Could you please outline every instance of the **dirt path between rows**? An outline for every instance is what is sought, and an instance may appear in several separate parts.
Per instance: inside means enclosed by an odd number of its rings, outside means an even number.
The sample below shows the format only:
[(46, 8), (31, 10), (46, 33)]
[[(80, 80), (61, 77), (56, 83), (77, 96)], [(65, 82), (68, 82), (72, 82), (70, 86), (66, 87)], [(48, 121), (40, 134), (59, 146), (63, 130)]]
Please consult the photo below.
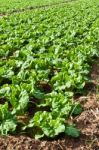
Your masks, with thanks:
[(99, 58), (96, 63), (92, 66), (91, 76), (93, 83), (93, 84), (88, 87), (87, 85), (88, 94), (85, 96), (78, 96), (75, 100), (80, 102), (84, 110), (80, 115), (74, 118), (73, 119), (73, 120), (78, 128), (80, 129), (81, 133), (81, 134), (80, 138), (75, 139), (62, 135), (56, 139), (55, 139), (52, 141), (47, 139), (42, 141), (36, 140), (26, 136), (20, 135), (21, 136), (16, 136), (0, 137), (0, 150), (99, 150)]

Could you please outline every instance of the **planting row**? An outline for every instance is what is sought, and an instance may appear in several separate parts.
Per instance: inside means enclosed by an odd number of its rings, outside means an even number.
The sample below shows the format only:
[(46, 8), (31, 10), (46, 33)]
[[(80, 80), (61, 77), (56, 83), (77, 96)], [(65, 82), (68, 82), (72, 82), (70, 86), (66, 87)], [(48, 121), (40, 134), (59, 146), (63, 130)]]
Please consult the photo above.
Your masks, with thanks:
[(25, 9), (31, 8), (34, 7), (32, 8), (39, 7), (49, 5), (57, 4), (58, 3), (65, 2), (68, 0), (41, 0), (43, 1), (39, 0), (0, 0), (0, 13), (6, 13), (20, 10)]
[(85, 85), (89, 81), (88, 74), (89, 76), (90, 67), (89, 63), (92, 62), (94, 56), (99, 56), (99, 11), (99, 2), (96, 0), (88, 1), (81, 1), (69, 4), (63, 7), (56, 8), (43, 11), (36, 11), (13, 15), (9, 17), (5, 17), (0, 20), (0, 104), (0, 133), (3, 134), (23, 132), (30, 134), (36, 138), (40, 138), (44, 136), (50, 137), (54, 137), (63, 132), (71, 136), (75, 137), (79, 137), (79, 131), (72, 122), (70, 123), (68, 122), (68, 118), (73, 115), (77, 115), (81, 113), (82, 109), (79, 103), (74, 102), (73, 97), (75, 93), (82, 93), (83, 89)]

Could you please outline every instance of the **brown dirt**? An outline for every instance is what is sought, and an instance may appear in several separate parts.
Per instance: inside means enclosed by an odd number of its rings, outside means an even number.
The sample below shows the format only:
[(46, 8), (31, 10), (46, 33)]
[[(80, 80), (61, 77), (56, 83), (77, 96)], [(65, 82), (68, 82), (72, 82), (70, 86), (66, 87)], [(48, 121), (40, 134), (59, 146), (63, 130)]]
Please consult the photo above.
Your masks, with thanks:
[(94, 86), (90, 86), (92, 87), (88, 89), (89, 91), (87, 96), (80, 96), (75, 100), (80, 101), (80, 102), (84, 110), (80, 115), (74, 118), (73, 119), (75, 123), (80, 130), (81, 131), (81, 135), (80, 138), (76, 138), (76, 139), (65, 136), (61, 136), (55, 140), (43, 140), (41, 141), (32, 139), (32, 138), (25, 136), (16, 136), (0, 137), (0, 150), (99, 150), (99, 88), (99, 64), (95, 63), (92, 67), (91, 77), (92, 77), (93, 82)]

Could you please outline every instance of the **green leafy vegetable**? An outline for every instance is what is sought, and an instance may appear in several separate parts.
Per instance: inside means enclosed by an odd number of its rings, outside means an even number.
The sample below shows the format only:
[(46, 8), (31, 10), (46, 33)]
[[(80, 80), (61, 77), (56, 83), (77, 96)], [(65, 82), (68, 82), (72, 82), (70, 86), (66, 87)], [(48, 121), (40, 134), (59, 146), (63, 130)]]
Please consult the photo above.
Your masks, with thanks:
[(79, 103), (76, 103), (73, 99), (75, 92), (81, 93), (85, 85), (90, 81), (89, 76), (90, 71), (91, 67), (90, 65), (93, 61), (93, 57), (99, 57), (99, 0), (81, 0), (65, 4), (64, 7), (59, 5), (58, 7), (37, 10), (20, 13), (13, 13), (9, 14), (14, 8), (17, 9), (26, 8), (31, 5), (31, 6), (43, 4), (49, 4), (49, 2), (56, 2), (56, 0), (43, 1), (37, 0), (36, 1), (30, 0), (19, 0), (21, 3), (9, 3), (8, 0), (0, 0), (0, 12), (4, 12), (8, 13), (8, 15), (0, 17), (0, 134), (9, 134), (17, 131), (16, 125), (17, 127), (20, 120), (22, 123), (22, 127), (25, 131), (30, 130), (32, 135), (37, 138), (41, 138), (45, 136), (53, 138), (61, 133), (65, 132), (68, 135), (74, 137), (79, 137), (79, 130), (73, 125), (67, 124), (68, 120), (71, 115), (79, 115), (83, 110)]

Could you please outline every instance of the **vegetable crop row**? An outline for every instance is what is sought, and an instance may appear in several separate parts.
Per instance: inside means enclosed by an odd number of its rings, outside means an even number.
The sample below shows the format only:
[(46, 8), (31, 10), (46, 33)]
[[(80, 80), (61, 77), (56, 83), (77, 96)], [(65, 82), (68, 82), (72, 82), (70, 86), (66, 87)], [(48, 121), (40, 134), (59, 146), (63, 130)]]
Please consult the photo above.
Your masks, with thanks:
[(61, 3), (66, 2), (68, 1), (66, 0), (41, 0), (43, 1), (39, 0), (0, 0), (0, 13), (2, 14), (12, 12), (13, 14), (13, 11), (21, 10), (26, 9), (33, 8), (37, 7), (38, 8), (42, 6), (48, 6)]
[(81, 93), (85, 85), (89, 80), (88, 76), (91, 68), (89, 64), (93, 59), (94, 56), (99, 56), (99, 2), (96, 0), (88, 1), (90, 0), (84, 1), (81, 0), (72, 4), (69, 4), (64, 7), (57, 8), (51, 9), (44, 11), (36, 11), (20, 14), (13, 15), (0, 19), (0, 104), (0, 132), (2, 135), (19, 132), (25, 131), (26, 132), (32, 131), (32, 136), (35, 136), (35, 138), (40, 138), (44, 136), (50, 137), (54, 137), (64, 132), (69, 135), (75, 137), (79, 137), (79, 132), (73, 123), (68, 123), (68, 118), (72, 115), (77, 115), (81, 113), (82, 109), (79, 103), (74, 102), (73, 97), (75, 93)]

